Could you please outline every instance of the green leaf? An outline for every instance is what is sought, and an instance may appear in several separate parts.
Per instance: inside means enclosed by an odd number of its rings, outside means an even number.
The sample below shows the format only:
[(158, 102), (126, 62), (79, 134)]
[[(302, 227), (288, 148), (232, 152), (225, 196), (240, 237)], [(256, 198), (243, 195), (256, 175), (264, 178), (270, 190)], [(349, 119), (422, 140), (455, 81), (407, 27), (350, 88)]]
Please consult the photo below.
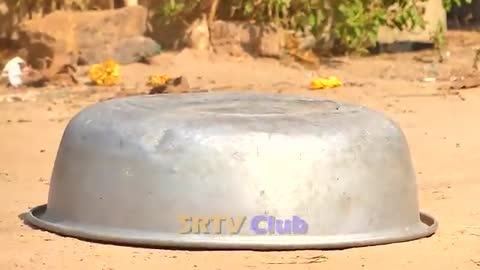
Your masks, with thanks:
[(252, 13), (254, 8), (253, 5), (253, 3), (249, 1), (247, 2), (246, 3), (244, 7), (244, 13), (247, 15)]
[(317, 22), (317, 18), (316, 18), (315, 14), (311, 13), (308, 17), (308, 24), (313, 27), (314, 26), (315, 26)]

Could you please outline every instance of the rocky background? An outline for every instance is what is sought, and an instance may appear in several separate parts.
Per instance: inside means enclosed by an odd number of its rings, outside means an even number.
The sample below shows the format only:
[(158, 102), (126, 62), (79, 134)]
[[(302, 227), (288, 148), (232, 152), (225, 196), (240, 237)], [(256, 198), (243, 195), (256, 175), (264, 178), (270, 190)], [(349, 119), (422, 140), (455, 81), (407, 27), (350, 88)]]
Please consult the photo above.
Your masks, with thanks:
[[(155, 1), (93, 1), (89, 4), (99, 10), (78, 12), (68, 11), (55, 11), (43, 17), (42, 12), (33, 13), (27, 10), (17, 12), (16, 17), (11, 12), (10, 0), (0, 4), (0, 35), (3, 39), (0, 47), (5, 47), (9, 41), (17, 48), (25, 48), (28, 52), (28, 59), (35, 68), (43, 65), (44, 58), (62, 54), (70, 54), (76, 63), (85, 64), (96, 63), (110, 57), (123, 64), (128, 64), (159, 53), (161, 49), (176, 50), (187, 47), (203, 50), (211, 50), (236, 56), (246, 54), (258, 56), (279, 58), (286, 45), (285, 34), (281, 29), (268, 29), (260, 31), (259, 26), (246, 22), (234, 22), (216, 21), (209, 27), (204, 19), (198, 19), (189, 26), (174, 24), (165, 25), (155, 18), (147, 7), (153, 6)], [(425, 18), (428, 23), (426, 30), (414, 32), (396, 31), (382, 27), (379, 36), (379, 44), (391, 44), (402, 42), (402, 47), (389, 46), (398, 50), (411, 50), (416, 42), (429, 43), (431, 34), (438, 21), (446, 25), (446, 13), (440, 1), (428, 0), (425, 5)], [(451, 16), (453, 22), (465, 22), (469, 15), (458, 7), (454, 12), (463, 16)], [(306, 48), (312, 45), (312, 37), (300, 35), (295, 35), (299, 40), (300, 47)], [(71, 2), (66, 1), (65, 5), (75, 6)], [(476, 14), (474, 9), (470, 8), (471, 13)], [(478, 6), (475, 0), (473, 6)]]

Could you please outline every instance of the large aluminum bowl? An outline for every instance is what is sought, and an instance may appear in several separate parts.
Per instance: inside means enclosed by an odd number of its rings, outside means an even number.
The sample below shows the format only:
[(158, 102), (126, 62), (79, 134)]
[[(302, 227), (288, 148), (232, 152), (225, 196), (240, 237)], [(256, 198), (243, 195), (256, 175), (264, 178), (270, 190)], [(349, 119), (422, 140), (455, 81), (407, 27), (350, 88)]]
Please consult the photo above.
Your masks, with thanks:
[[(362, 107), (311, 97), (231, 92), (130, 97), (103, 102), (86, 108), (72, 119), (65, 130), (55, 162), (47, 205), (36, 207), (27, 216), (28, 221), (43, 229), (63, 235), (112, 243), (158, 247), (198, 248), (265, 249), (343, 248), (405, 241), (433, 235), (437, 228), (436, 219), (419, 211), (416, 182), (407, 142), (399, 127), (380, 113)], [(217, 216), (230, 217), (238, 221), (245, 219), (237, 234), (229, 233), (235, 223), (224, 222), (220, 232), (212, 220), (209, 226), (210, 233), (182, 233), (181, 217), (210, 218)], [(259, 214), (292, 221), (290, 231), (274, 230), (266, 234), (255, 233), (251, 226)], [(265, 219), (259, 226), (266, 229), (269, 223)]]

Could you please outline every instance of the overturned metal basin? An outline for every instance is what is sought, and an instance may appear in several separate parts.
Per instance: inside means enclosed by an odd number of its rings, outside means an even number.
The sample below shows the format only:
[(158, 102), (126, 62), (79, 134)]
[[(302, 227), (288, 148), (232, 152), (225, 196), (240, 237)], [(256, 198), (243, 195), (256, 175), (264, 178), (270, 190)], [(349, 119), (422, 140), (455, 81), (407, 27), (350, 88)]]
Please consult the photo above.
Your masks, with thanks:
[(107, 101), (84, 109), (70, 121), (63, 136), (54, 167), (47, 204), (33, 209), (26, 218), (35, 226), (63, 235), (121, 244), (161, 247), (194, 248), (272, 249), (342, 248), (399, 242), (431, 236), (437, 228), (437, 222), (430, 216), (419, 211), (416, 182), (407, 143), (402, 132), (396, 124), (381, 114), (362, 107), (311, 97), (231, 92), (131, 97)]

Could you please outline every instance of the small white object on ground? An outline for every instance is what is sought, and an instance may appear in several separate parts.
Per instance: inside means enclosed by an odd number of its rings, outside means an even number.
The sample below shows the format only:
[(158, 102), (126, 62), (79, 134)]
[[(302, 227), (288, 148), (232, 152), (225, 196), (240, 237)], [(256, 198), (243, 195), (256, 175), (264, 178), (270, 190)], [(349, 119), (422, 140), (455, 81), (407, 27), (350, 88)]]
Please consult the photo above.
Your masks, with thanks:
[(21, 64), (25, 64), (25, 62), (22, 58), (18, 57), (16, 57), (10, 60), (9, 60), (5, 66), (2, 71), (2, 77), (7, 77), (9, 81), (9, 82), (13, 87), (17, 87), (21, 85), (22, 85), (22, 81), (21, 77), (22, 73), (22, 69)]
[(427, 77), (422, 80), (425, 82), (436, 82), (436, 78), (432, 77)]

